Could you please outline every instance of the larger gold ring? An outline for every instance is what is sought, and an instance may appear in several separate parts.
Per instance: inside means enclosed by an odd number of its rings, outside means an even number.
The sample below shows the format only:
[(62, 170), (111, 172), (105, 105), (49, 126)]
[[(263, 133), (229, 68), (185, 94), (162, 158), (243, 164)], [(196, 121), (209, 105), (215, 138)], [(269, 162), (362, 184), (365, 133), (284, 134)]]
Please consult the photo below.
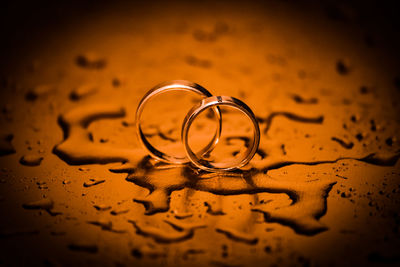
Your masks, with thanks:
[[(167, 82), (163, 83), (156, 86), (146, 93), (146, 94), (141, 100), (136, 111), (136, 126), (137, 134), (141, 143), (148, 151), (152, 157), (164, 162), (176, 164), (181, 164), (188, 163), (189, 159), (186, 157), (180, 157), (172, 155), (169, 155), (155, 148), (147, 139), (141, 128), (141, 116), (146, 104), (151, 98), (163, 93), (170, 91), (186, 91), (193, 92), (205, 98), (212, 96), (210, 92), (203, 87), (195, 83), (183, 80), (174, 80)], [(221, 134), (221, 114), (219, 108), (215, 107), (213, 110), (216, 116), (217, 122), (217, 127), (214, 135), (211, 141), (202, 150), (198, 152), (198, 155), (203, 155), (211, 151), (215, 146), (218, 142)]]

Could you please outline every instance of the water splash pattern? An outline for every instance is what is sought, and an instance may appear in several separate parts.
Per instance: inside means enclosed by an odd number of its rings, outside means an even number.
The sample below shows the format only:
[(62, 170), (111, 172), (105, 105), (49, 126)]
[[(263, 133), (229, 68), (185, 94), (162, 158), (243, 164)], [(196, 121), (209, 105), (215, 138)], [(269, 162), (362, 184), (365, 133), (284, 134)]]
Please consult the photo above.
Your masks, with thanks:
[[(64, 140), (54, 148), (53, 152), (70, 165), (122, 162), (121, 166), (109, 170), (113, 172), (128, 174), (126, 180), (149, 190), (149, 194), (143, 198), (135, 197), (134, 201), (144, 205), (147, 215), (168, 211), (170, 207), (170, 197), (172, 192), (187, 188), (211, 193), (217, 195), (226, 195), (253, 194), (265, 192), (270, 193), (284, 193), (288, 195), (292, 202), (289, 206), (278, 209), (270, 209), (266, 206), (255, 206), (251, 211), (263, 213), (266, 222), (276, 222), (290, 227), (299, 234), (312, 235), (328, 229), (328, 228), (318, 220), (327, 212), (327, 198), (330, 191), (336, 183), (335, 179), (316, 180), (309, 182), (294, 182), (274, 179), (267, 174), (268, 170), (294, 164), (313, 165), (325, 163), (333, 163), (343, 159), (356, 159), (367, 163), (386, 166), (395, 164), (400, 156), (399, 152), (393, 155), (382, 155), (375, 153), (359, 158), (339, 158), (322, 161), (299, 162), (295, 161), (284, 161), (265, 154), (258, 160), (254, 160), (247, 169), (224, 173), (206, 173), (198, 170), (188, 165), (175, 166), (153, 161), (143, 149), (137, 148), (128, 149), (115, 147), (105, 144), (97, 144), (92, 141), (90, 133), (87, 129), (91, 122), (106, 118), (122, 118), (125, 114), (124, 108), (113, 105), (103, 105), (95, 104), (76, 108), (60, 116), (59, 123), (64, 131)], [(161, 242), (167, 242), (168, 238), (159, 233), (155, 235), (153, 229), (142, 228), (134, 221), (130, 221), (139, 233), (150, 236)], [(282, 113), (285, 117), (298, 121), (314, 123), (322, 123), (324, 117), (317, 117), (313, 119), (299, 119), (299, 116)], [(277, 114), (268, 116), (269, 124)], [(268, 149), (268, 147), (261, 147), (258, 154), (263, 155), (262, 149)], [(179, 240), (184, 239), (179, 232)], [(185, 237), (187, 232), (183, 231)]]

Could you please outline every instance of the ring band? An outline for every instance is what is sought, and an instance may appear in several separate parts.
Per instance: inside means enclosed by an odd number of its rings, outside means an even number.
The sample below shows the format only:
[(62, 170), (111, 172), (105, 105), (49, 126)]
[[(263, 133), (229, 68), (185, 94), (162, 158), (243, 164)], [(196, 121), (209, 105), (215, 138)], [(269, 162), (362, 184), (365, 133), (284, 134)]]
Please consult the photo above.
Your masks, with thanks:
[[(137, 134), (141, 143), (149, 152), (151, 156), (161, 161), (170, 163), (179, 164), (184, 164), (189, 162), (189, 159), (186, 157), (180, 157), (169, 155), (156, 149), (147, 139), (141, 128), (140, 122), (142, 113), (147, 102), (153, 97), (160, 94), (171, 91), (175, 91), (180, 90), (192, 92), (196, 93), (205, 98), (213, 96), (210, 92), (203, 87), (195, 83), (183, 80), (174, 80), (172, 81), (166, 82), (158, 85), (154, 87), (149, 91), (146, 94), (141, 100), (136, 111), (136, 126)], [(221, 132), (221, 124), (222, 120), (220, 111), (218, 107), (214, 107), (213, 110), (216, 116), (217, 122), (218, 120), (217, 127), (215, 134), (209, 144), (199, 152), (196, 154), (203, 155), (211, 151), (215, 147), (219, 140)]]
[[(203, 100), (192, 108), (185, 117), (182, 127), (182, 140), (187, 156), (194, 165), (199, 168), (207, 171), (214, 172), (226, 171), (236, 169), (244, 166), (253, 158), (258, 148), (260, 140), (260, 131), (259, 126), (254, 114), (246, 104), (236, 98), (225, 96), (211, 96)], [(214, 108), (219, 106), (230, 106), (242, 112), (252, 121), (254, 128), (253, 137), (243, 157), (240, 158), (229, 163), (217, 163), (213, 164), (210, 162), (199, 158), (191, 149), (188, 143), (188, 135), (190, 127), (199, 114), (209, 108)]]

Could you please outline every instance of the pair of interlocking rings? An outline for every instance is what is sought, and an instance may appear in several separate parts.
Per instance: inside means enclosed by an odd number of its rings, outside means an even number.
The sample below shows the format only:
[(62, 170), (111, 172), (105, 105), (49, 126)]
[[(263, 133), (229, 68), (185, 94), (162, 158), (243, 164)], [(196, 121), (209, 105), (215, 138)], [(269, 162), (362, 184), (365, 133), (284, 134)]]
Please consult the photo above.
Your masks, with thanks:
[[(144, 147), (150, 154), (154, 158), (161, 161), (174, 164), (185, 164), (190, 162), (195, 166), (201, 169), (211, 172), (215, 172), (228, 171), (240, 168), (246, 165), (254, 156), (258, 148), (260, 140), (260, 129), (256, 117), (250, 108), (240, 100), (233, 97), (225, 96), (214, 96), (207, 90), (198, 84), (183, 80), (174, 80), (157, 85), (145, 94), (138, 106), (136, 113), (136, 127), (138, 136), (140, 141)], [(204, 98), (187, 113), (182, 125), (181, 138), (186, 154), (185, 158), (166, 154), (155, 148), (147, 139), (141, 127), (141, 116), (147, 102), (152, 98), (158, 95), (170, 91), (186, 91), (193, 92)], [(227, 163), (214, 163), (203, 158), (203, 156), (211, 152), (219, 142), (222, 129), (222, 115), (219, 106), (228, 106), (237, 109), (247, 116), (251, 120), (253, 127), (253, 137), (250, 141), (245, 152), (242, 156)], [(188, 143), (188, 136), (191, 125), (198, 115), (208, 109), (212, 109), (215, 115), (217, 122), (217, 127), (214, 135), (210, 142), (201, 150), (195, 154)]]

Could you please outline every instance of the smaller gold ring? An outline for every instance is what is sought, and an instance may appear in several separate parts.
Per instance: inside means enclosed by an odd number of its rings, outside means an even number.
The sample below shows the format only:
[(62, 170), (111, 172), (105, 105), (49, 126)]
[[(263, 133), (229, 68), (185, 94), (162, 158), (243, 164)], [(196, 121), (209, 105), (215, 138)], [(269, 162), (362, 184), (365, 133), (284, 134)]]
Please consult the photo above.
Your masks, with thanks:
[[(233, 97), (225, 96), (212, 96), (202, 100), (189, 111), (184, 120), (182, 127), (182, 142), (184, 146), (187, 157), (196, 167), (211, 172), (220, 172), (232, 170), (240, 168), (247, 164), (254, 156), (258, 148), (260, 140), (260, 129), (256, 117), (250, 108), (243, 102)], [(212, 163), (197, 156), (191, 149), (188, 142), (188, 136), (189, 130), (193, 122), (199, 114), (209, 108), (215, 108), (219, 106), (227, 106), (232, 107), (240, 111), (250, 119), (253, 125), (253, 136), (246, 151), (243, 156), (228, 163)]]

